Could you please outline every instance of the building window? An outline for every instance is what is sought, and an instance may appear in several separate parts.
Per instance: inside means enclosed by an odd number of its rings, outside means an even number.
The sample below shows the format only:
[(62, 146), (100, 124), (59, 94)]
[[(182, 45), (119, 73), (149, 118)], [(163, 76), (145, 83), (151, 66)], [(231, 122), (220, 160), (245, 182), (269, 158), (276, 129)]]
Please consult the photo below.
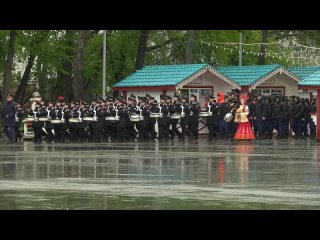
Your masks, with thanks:
[(277, 88), (256, 88), (256, 92), (262, 95), (267, 96), (284, 96), (284, 88), (280, 88), (281, 87)]
[(188, 95), (190, 99), (190, 95), (193, 94), (197, 96), (197, 99), (199, 102), (202, 110), (206, 110), (207, 106), (208, 99), (208, 95), (211, 95), (212, 93), (212, 89), (210, 88), (192, 88), (188, 89), (182, 89), (180, 90), (183, 95)]

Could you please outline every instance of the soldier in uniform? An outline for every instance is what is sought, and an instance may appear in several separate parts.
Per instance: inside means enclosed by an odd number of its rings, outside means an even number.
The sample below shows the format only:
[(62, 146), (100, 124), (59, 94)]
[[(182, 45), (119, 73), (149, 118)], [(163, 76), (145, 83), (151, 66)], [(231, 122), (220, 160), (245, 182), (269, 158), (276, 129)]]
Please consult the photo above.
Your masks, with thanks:
[(219, 104), (214, 100), (214, 96), (210, 95), (208, 97), (209, 101), (207, 109), (207, 111), (211, 113), (211, 116), (208, 116), (206, 120), (209, 132), (208, 140), (211, 141), (214, 139), (216, 140), (218, 136), (219, 116)]
[(98, 100), (100, 101), (97, 101), (94, 107), (95, 107), (97, 121), (92, 122), (92, 128), (94, 131), (94, 137), (93, 141), (96, 142), (101, 142), (101, 136), (103, 124), (105, 116), (104, 113), (103, 108), (101, 105), (102, 100)]
[(39, 121), (39, 119), (41, 112), (41, 106), (40, 102), (36, 102), (35, 107), (35, 109), (30, 112), (31, 116), (35, 117), (34, 118), (34, 122), (33, 120), (32, 125), (34, 132), (34, 143), (41, 143), (42, 135), (42, 127), (43, 123)]
[[(238, 100), (236, 96), (236, 93), (231, 93), (230, 96), (230, 98), (228, 98), (228, 111), (232, 113), (233, 115), (233, 119), (235, 119), (235, 116), (236, 110), (239, 106), (240, 105)], [(234, 139), (234, 136), (238, 128), (238, 123), (234, 121), (230, 121), (228, 124), (228, 128), (231, 136), (230, 135), (231, 139)]]
[(166, 102), (168, 109), (168, 113), (167, 118), (168, 116), (167, 122), (167, 126), (166, 124), (165, 131), (166, 131), (168, 136), (172, 136), (173, 135), (173, 131), (170, 128), (170, 124), (171, 126), (170, 122), (171, 118), (170, 120), (171, 115), (170, 111), (172, 103), (172, 99), (171, 96), (166, 95)]
[(221, 102), (218, 109), (219, 123), (219, 133), (221, 138), (227, 139), (230, 135), (229, 127), (228, 123), (224, 120), (225, 115), (230, 112), (229, 107), (229, 100), (228, 96), (226, 96), (224, 97), (224, 101), (222, 104)]
[[(114, 125), (115, 127), (115, 122), (111, 121), (105, 121), (104, 129), (106, 134), (107, 134), (109, 140), (110, 137), (110, 141), (114, 141), (116, 139), (115, 130)], [(116, 114), (115, 109), (113, 105), (113, 102), (112, 97), (107, 97), (106, 100), (106, 104), (104, 108), (105, 108), (105, 116), (108, 117), (115, 117)]]
[(83, 142), (89, 139), (89, 135), (86, 130), (87, 124), (83, 119), (86, 113), (87, 115), (88, 111), (88, 108), (85, 103), (86, 103), (84, 99), (80, 100), (80, 109), (79, 107), (80, 114), (80, 118), (83, 120), (79, 123), (78, 124), (78, 134), (80, 142)]
[[(80, 123), (71, 122), (70, 121), (68, 125), (71, 137), (70, 140), (72, 142), (77, 142), (79, 138), (79, 134), (78, 127)], [(81, 115), (79, 108), (80, 109), (78, 105), (76, 105), (76, 101), (72, 101), (70, 105), (71, 110), (68, 117), (71, 118), (79, 118)]]
[(18, 103), (16, 104), (17, 108), (17, 112), (16, 114), (17, 116), (15, 124), (15, 140), (17, 143), (18, 139), (20, 142), (22, 138), (23, 137), (20, 131), (20, 127), (23, 119), (26, 115), (26, 112), (22, 107), (20, 103)]
[(190, 131), (190, 138), (188, 139), (193, 140), (193, 139), (197, 140), (198, 138), (199, 118), (199, 114), (201, 110), (199, 102), (198, 103), (196, 95), (192, 94), (191, 93), (190, 100), (190, 125), (189, 123)]
[(276, 95), (275, 100), (273, 107), (273, 128), (275, 128), (277, 130), (278, 134), (278, 138), (283, 138), (283, 121), (285, 109), (284, 108), (284, 104), (280, 101), (280, 97)]
[[(256, 134), (256, 138), (259, 139), (260, 137), (260, 139), (264, 137), (264, 131), (263, 131), (265, 124), (267, 113), (266, 105), (264, 101), (263, 102), (262, 97), (260, 94), (257, 96), (257, 100), (255, 104), (254, 104), (252, 116), (253, 116), (255, 124), (254, 123), (255, 128), (254, 131)], [(249, 110), (250, 111), (250, 108), (249, 106)], [(251, 113), (249, 112), (249, 114)]]
[(185, 141), (185, 138), (186, 134), (189, 138), (190, 136), (189, 128), (190, 120), (190, 106), (188, 102), (189, 99), (188, 96), (182, 96), (181, 103), (182, 101), (181, 106), (182, 116), (180, 120), (181, 130), (181, 140), (184, 141)]
[(140, 141), (147, 140), (150, 138), (148, 133), (147, 128), (149, 124), (150, 118), (150, 111), (149, 107), (147, 103), (147, 99), (143, 97), (142, 99), (141, 97), (140, 107), (139, 112), (140, 110), (140, 116), (142, 116), (142, 118), (139, 123), (140, 127), (139, 128), (139, 135), (138, 140)]
[(131, 115), (133, 115), (138, 114), (137, 110), (137, 106), (134, 103), (134, 99), (131, 97), (129, 97), (127, 106), (129, 114), (128, 118), (126, 118), (126, 126), (127, 140), (134, 140), (137, 136), (138, 133), (137, 132), (135, 129), (135, 122), (131, 121), (130, 120)]
[(117, 113), (118, 111), (119, 120), (115, 122), (116, 134), (116, 140), (119, 141), (123, 141), (123, 140), (125, 136), (125, 124), (126, 118), (130, 117), (129, 116), (129, 113), (124, 104), (125, 104), (125, 101), (124, 101), (119, 98), (118, 97), (117, 102), (116, 109), (115, 109)]
[[(155, 130), (156, 118), (150, 118), (149, 123), (147, 127), (147, 131), (149, 132), (151, 139), (151, 140), (155, 140), (157, 136), (157, 132)], [(159, 113), (159, 110), (157, 102), (154, 97), (148, 94), (146, 94), (147, 99), (149, 103), (150, 113)]]
[(283, 127), (283, 134), (284, 138), (288, 138), (289, 136), (289, 124), (291, 116), (291, 107), (288, 101), (288, 99), (287, 97), (283, 97), (282, 100), (284, 104), (284, 110)]
[(45, 129), (47, 133), (46, 138), (46, 142), (48, 143), (52, 143), (53, 139), (54, 139), (54, 135), (52, 131), (54, 127), (50, 120), (51, 116), (52, 118), (52, 113), (54, 109), (54, 105), (52, 101), (50, 101), (48, 102), (48, 106), (44, 111), (45, 115), (46, 113), (45, 117), (49, 117), (48, 121), (45, 122)]
[[(52, 111), (52, 119), (59, 120), (61, 120), (62, 116), (62, 104), (61, 100), (58, 100), (54, 108), (54, 111)], [(58, 124), (53, 124), (53, 126), (55, 134), (55, 142), (62, 142), (62, 123), (56, 123)]]
[(164, 140), (162, 139), (169, 140), (169, 136), (167, 130), (166, 132), (166, 128), (168, 123), (168, 113), (169, 111), (167, 103), (165, 102), (166, 100), (166, 95), (160, 95), (160, 102), (159, 107), (160, 117), (158, 120), (159, 136), (159, 140)]
[[(177, 114), (181, 115), (181, 106), (180, 108), (181, 103), (178, 101), (181, 96), (179, 93), (175, 93), (172, 101), (169, 106), (169, 111), (170, 115)], [(171, 126), (170, 136), (171, 135), (170, 139), (173, 140), (175, 136), (175, 133), (177, 136), (180, 141), (182, 136), (179, 130), (177, 129), (177, 125), (179, 120), (177, 119), (171, 119), (170, 117), (169, 121)]]

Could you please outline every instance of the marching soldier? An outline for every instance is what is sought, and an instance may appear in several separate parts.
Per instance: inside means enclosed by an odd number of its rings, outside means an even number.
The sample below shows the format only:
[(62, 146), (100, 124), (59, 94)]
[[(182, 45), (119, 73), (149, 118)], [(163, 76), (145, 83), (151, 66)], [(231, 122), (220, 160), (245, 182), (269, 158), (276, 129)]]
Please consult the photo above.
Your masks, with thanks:
[(54, 105), (52, 101), (50, 101), (48, 102), (48, 106), (44, 111), (44, 112), (48, 118), (48, 121), (45, 122), (45, 129), (47, 133), (46, 138), (46, 142), (48, 143), (52, 143), (53, 139), (54, 139), (54, 135), (52, 131), (54, 127), (50, 120), (52, 116), (52, 112), (54, 109)]
[(36, 102), (35, 109), (30, 112), (31, 116), (35, 117), (34, 118), (34, 122), (33, 120), (32, 125), (34, 132), (34, 143), (41, 143), (42, 135), (42, 122), (39, 121), (39, 119), (41, 112), (41, 106), (40, 102)]
[(166, 132), (166, 127), (168, 123), (168, 113), (169, 111), (167, 103), (165, 102), (166, 100), (166, 96), (164, 95), (160, 95), (160, 102), (159, 106), (160, 110), (159, 109), (160, 114), (160, 118), (158, 119), (159, 135), (159, 140), (164, 140), (162, 139), (169, 140), (169, 136), (167, 130)]
[(119, 120), (115, 122), (116, 134), (116, 139), (117, 141), (121, 141), (123, 140), (125, 136), (125, 131), (124, 133), (125, 128), (125, 124), (126, 118), (130, 117), (129, 116), (129, 113), (124, 104), (125, 104), (125, 102), (119, 98), (117, 98), (117, 104), (115, 108), (115, 111), (118, 112)]
[(147, 103), (147, 99), (143, 97), (142, 99), (141, 97), (140, 107), (139, 112), (140, 110), (140, 115), (142, 118), (139, 123), (139, 135), (138, 140), (142, 141), (145, 140), (149, 139), (148, 131), (147, 130), (147, 126), (149, 125), (150, 117), (150, 111), (149, 107)]
[(199, 119), (199, 114), (201, 110), (199, 102), (198, 103), (196, 95), (192, 94), (191, 93), (190, 100), (190, 111), (191, 109), (190, 116), (190, 122), (189, 126), (190, 136), (190, 140), (194, 139), (197, 140), (198, 138)]
[[(173, 135), (172, 130), (170, 130), (171, 121), (170, 123), (171, 118), (170, 120), (171, 115), (170, 111), (172, 103), (172, 98), (170, 96), (166, 95), (166, 103), (168, 108), (167, 123), (166, 128), (165, 126), (165, 131), (166, 131), (168, 136), (171, 136)], [(169, 137), (171, 138), (173, 137)]]
[[(114, 141), (116, 139), (115, 130), (115, 122), (113, 121), (105, 121), (104, 128), (105, 132), (108, 137), (108, 140), (110, 137), (110, 141)], [(115, 117), (116, 115), (115, 109), (113, 105), (113, 102), (112, 97), (107, 97), (106, 100), (105, 113), (105, 117)]]
[(21, 141), (22, 137), (23, 137), (20, 131), (20, 127), (22, 122), (22, 119), (25, 117), (26, 113), (26, 112), (22, 107), (20, 103), (17, 103), (17, 114), (16, 112), (17, 116), (15, 126), (15, 141)]
[[(228, 138), (230, 134), (229, 127), (228, 123), (224, 120), (224, 118), (229, 111), (228, 104), (228, 100), (229, 100), (228, 96), (225, 96), (224, 98), (224, 102), (220, 103), (218, 111), (219, 125), (219, 131), (220, 137), (226, 139)], [(231, 139), (233, 139), (232, 137)]]
[(181, 140), (184, 141), (185, 141), (185, 138), (186, 134), (189, 138), (190, 136), (189, 128), (190, 120), (190, 105), (188, 104), (188, 100), (189, 100), (187, 96), (182, 96), (181, 102), (182, 101), (181, 105), (181, 109), (182, 115), (180, 120), (181, 130), (182, 128), (181, 136)]
[(92, 124), (92, 128), (94, 132), (94, 136), (93, 141), (96, 142), (101, 142), (101, 136), (102, 128), (104, 120), (104, 113), (103, 108), (101, 105), (101, 100), (97, 101), (94, 107), (96, 113), (95, 118), (96, 116), (96, 121), (93, 121)]
[(131, 114), (132, 115), (138, 114), (137, 108), (134, 103), (134, 99), (131, 97), (129, 97), (128, 100), (128, 104), (127, 106), (129, 114), (128, 118), (126, 118), (126, 130), (127, 136), (126, 136), (129, 141), (132, 140), (134, 140), (137, 136), (138, 133), (137, 132), (135, 129), (135, 122), (130, 121)]
[[(169, 108), (170, 116), (172, 116), (174, 114), (179, 114), (181, 117), (181, 109), (180, 105), (182, 105), (178, 101), (181, 96), (179, 93), (175, 93), (173, 99), (174, 100), (170, 103)], [(178, 131), (177, 126), (179, 119), (174, 119), (170, 118), (169, 121), (171, 125), (171, 132), (170, 130), (171, 135), (170, 139), (173, 140), (175, 136), (175, 133), (180, 141), (182, 136), (179, 130)]]
[[(146, 96), (149, 102), (149, 105), (150, 113), (159, 113), (159, 110), (158, 105), (155, 99), (155, 97), (151, 96), (148, 94), (146, 94)], [(150, 118), (148, 128), (147, 126), (147, 131), (148, 131), (151, 137), (151, 140), (155, 140), (157, 136), (157, 132), (155, 130), (156, 118)]]
[(214, 139), (216, 140), (218, 136), (219, 117), (218, 112), (219, 114), (219, 105), (214, 100), (214, 96), (210, 95), (209, 96), (209, 101), (207, 109), (207, 111), (211, 113), (211, 115), (207, 117), (207, 122), (209, 133), (208, 140), (211, 141)]

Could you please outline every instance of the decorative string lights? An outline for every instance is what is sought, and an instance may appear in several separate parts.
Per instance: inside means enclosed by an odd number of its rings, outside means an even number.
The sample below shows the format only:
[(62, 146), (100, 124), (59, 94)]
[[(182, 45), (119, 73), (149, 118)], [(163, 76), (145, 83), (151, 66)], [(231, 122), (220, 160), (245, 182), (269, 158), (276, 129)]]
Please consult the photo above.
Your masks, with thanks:
[[(319, 48), (311, 46), (306, 46), (298, 43), (294, 41), (288, 41), (284, 42), (280, 42), (260, 43), (242, 43), (243, 46), (258, 46), (265, 45), (265, 53), (258, 52), (249, 48), (243, 47), (242, 54), (245, 55), (262, 56), (264, 55), (269, 58), (285, 61), (289, 64), (293, 64), (293, 65), (297, 64), (302, 66), (305, 65), (320, 65), (320, 52), (318, 52)], [(240, 52), (238, 48), (239, 42), (213, 42), (209, 43), (204, 41), (199, 41), (203, 44), (205, 44), (208, 46), (212, 46), (217, 49), (220, 49), (225, 51), (236, 52), (240, 54)], [(283, 51), (281, 52), (272, 51), (270, 47)], [(294, 48), (300, 48), (300, 50), (289, 48), (290, 44)]]

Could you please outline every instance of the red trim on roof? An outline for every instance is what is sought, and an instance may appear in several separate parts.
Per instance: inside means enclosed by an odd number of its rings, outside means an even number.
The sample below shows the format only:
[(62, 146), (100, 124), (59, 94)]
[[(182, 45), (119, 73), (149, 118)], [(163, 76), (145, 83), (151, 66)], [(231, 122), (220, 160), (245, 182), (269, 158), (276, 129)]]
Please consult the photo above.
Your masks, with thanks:
[(165, 90), (175, 90), (175, 86), (162, 86), (148, 87), (144, 86), (142, 87), (113, 87), (113, 91), (126, 91), (139, 90), (148, 91)]
[(306, 86), (298, 85), (298, 89), (314, 90), (320, 89), (320, 86)]

